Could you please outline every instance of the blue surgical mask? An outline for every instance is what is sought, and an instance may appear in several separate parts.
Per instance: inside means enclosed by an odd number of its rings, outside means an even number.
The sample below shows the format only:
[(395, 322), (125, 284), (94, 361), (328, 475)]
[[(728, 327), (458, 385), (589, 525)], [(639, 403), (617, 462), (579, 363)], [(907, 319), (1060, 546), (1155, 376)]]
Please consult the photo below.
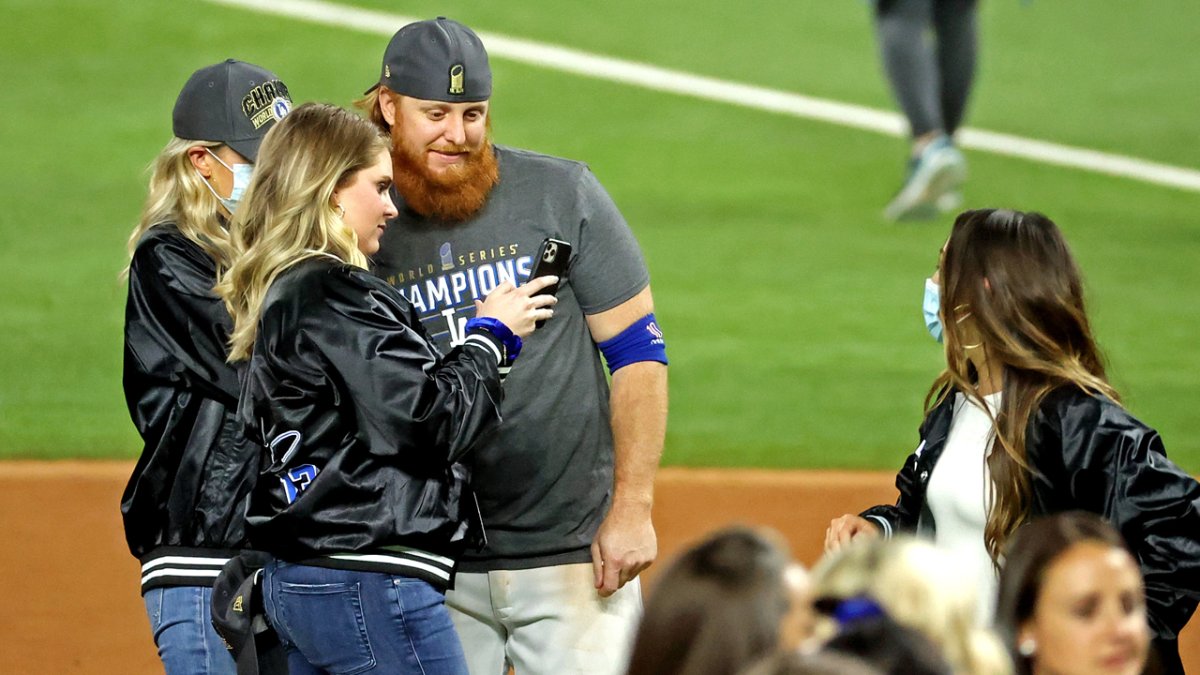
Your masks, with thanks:
[(226, 164), (210, 150), (206, 148), (207, 152), (219, 163), (230, 171), (233, 177), (233, 184), (230, 195), (226, 198), (219, 195), (208, 181), (201, 176), (206, 185), (213, 194), (232, 215), (246, 190), (253, 173), (254, 165), (250, 163), (236, 164), (232, 166)]
[(943, 329), (938, 312), (940, 304), (940, 292), (939, 285), (930, 278), (926, 278), (923, 302), (923, 313), (926, 326), (930, 334), (937, 342), (941, 343), (943, 338)]

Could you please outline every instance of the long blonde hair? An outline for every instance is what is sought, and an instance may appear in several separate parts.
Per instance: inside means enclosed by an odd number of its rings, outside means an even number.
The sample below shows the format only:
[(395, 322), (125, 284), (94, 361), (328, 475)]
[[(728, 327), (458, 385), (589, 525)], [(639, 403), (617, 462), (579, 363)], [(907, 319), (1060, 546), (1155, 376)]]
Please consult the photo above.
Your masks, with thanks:
[(306, 259), (329, 254), (351, 265), (367, 268), (367, 258), (359, 251), (355, 232), (342, 221), (333, 203), (333, 191), (348, 184), (357, 172), (376, 163), (380, 153), (390, 151), (390, 141), (372, 123), (341, 108), (327, 104), (307, 103), (295, 109), (269, 131), (262, 144), (255, 172), (230, 227), (234, 258), (215, 289), (225, 302), (235, 324), (230, 339), (229, 362), (248, 359), (254, 343), (263, 301), (274, 280), (285, 270)]
[(1119, 403), (1118, 394), (1107, 381), (1103, 359), (1093, 337), (1085, 306), (1082, 278), (1060, 230), (1049, 218), (1039, 213), (989, 209), (963, 212), (955, 221), (942, 264), (941, 312), (948, 368), (935, 380), (926, 398), (927, 411), (941, 403), (953, 388), (975, 401), (980, 408), (992, 416), (977, 388), (977, 373), (966, 356), (963, 331), (955, 319), (969, 311), (986, 357), (1002, 366), (1002, 402), (991, 423), (996, 434), (986, 457), (991, 481), (990, 507), (984, 534), (988, 552), (997, 565), (1007, 539), (1030, 515), (1032, 470), (1027, 458), (1026, 429), (1047, 393), (1067, 384), (1093, 395), (1102, 395)]
[[(148, 230), (155, 225), (173, 221), (180, 233), (196, 244), (222, 268), (232, 260), (232, 249), (229, 236), (223, 223), (224, 213), (221, 205), (192, 164), (188, 151), (197, 146), (212, 150), (224, 144), (217, 142), (176, 138), (171, 139), (151, 164), (151, 175), (147, 197), (140, 217), (127, 242), (128, 253), (131, 259), (139, 242)], [(128, 264), (121, 274), (122, 278), (128, 275)]]
[[(1006, 675), (1011, 672), (1007, 655), (999, 639), (987, 630), (976, 626), (978, 591), (975, 582), (954, 559), (928, 542), (905, 536), (857, 541), (821, 560), (812, 573), (813, 596), (821, 601), (842, 600), (864, 596), (878, 603), (892, 620), (918, 631), (940, 648), (941, 654), (959, 675)], [(832, 626), (818, 626), (820, 633), (831, 634)]]

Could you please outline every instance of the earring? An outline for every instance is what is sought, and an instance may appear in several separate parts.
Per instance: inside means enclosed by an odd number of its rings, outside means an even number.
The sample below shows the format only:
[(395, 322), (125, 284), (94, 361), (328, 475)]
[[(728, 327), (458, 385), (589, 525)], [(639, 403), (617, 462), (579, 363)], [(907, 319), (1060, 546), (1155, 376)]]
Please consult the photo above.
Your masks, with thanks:
[(344, 219), (345, 215), (345, 210), (343, 206), (339, 203), (336, 206), (339, 212), (339, 216)]
[[(952, 309), (956, 314), (960, 314), (955, 319), (955, 324), (960, 324), (972, 315), (971, 311), (969, 309), (969, 305), (964, 303), (956, 306)], [(963, 344), (961, 348), (964, 350), (969, 350), (978, 348), (982, 346), (982, 342), (970, 345)]]
[(1029, 658), (1033, 656), (1036, 651), (1037, 647), (1036, 641), (1032, 638), (1027, 638), (1019, 642), (1018, 647), (1018, 653), (1025, 658)]

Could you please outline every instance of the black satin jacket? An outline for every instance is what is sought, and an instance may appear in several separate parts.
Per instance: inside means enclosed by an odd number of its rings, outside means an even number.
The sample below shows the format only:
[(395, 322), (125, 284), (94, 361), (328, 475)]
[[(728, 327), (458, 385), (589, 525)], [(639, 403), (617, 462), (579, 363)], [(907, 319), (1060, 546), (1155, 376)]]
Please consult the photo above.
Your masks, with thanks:
[[(420, 568), (382, 557), (417, 550), (453, 560), (479, 520), (465, 467), (457, 461), (500, 422), (501, 343), (485, 331), (470, 330), (465, 343), (441, 358), (426, 336), (410, 304), (392, 286), (366, 272), (326, 256), (301, 262), (282, 273), (267, 292), (252, 357), (245, 375), (239, 412), (247, 433), (263, 444), (262, 472), (252, 494), (248, 514), (248, 534), (253, 546), (287, 560), (325, 566), (409, 573)], [(429, 581), (446, 585), (447, 576)]]
[[(1109, 399), (1088, 394), (1072, 386), (1065, 386), (1048, 395), (1030, 421), (1026, 439), (1027, 458), (1033, 470), (1031, 517), (1079, 509), (1102, 515), (1123, 534), (1140, 566), (1145, 584), (1150, 627), (1157, 640), (1174, 641), (1200, 601), (1200, 483), (1167, 459), (1160, 435)], [(895, 506), (876, 506), (860, 514), (888, 530), (931, 533), (936, 526), (924, 499), (929, 478), (945, 446), (953, 412), (954, 393), (928, 414), (920, 429), (921, 445), (906, 461), (895, 482), (901, 494)]]
[(143, 590), (162, 585), (210, 585), (213, 579), (198, 572), (214, 573), (243, 541), (245, 502), (256, 471), (260, 448), (244, 440), (235, 416), (239, 387), (236, 370), (226, 363), (226, 344), (231, 321), (223, 304), (213, 292), (216, 271), (213, 260), (169, 223), (154, 226), (142, 237), (131, 260), (126, 308), (123, 385), (129, 413), (145, 445), (123, 495), (121, 507), (129, 550), (143, 562)]

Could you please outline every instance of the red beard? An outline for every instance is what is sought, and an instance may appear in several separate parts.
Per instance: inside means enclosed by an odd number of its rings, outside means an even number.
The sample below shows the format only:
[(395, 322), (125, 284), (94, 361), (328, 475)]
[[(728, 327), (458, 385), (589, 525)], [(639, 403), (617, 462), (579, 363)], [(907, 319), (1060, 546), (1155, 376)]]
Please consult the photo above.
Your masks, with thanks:
[(436, 146), (437, 151), (467, 153), (463, 162), (439, 174), (432, 172), (426, 164), (425, 147), (417, 154), (409, 150), (400, 136), (398, 126), (392, 126), (394, 183), (406, 206), (422, 216), (448, 222), (460, 222), (472, 216), (484, 205), (491, 190), (499, 182), (498, 167), (490, 139), (485, 140), (481, 147), (473, 150), (466, 146)]

